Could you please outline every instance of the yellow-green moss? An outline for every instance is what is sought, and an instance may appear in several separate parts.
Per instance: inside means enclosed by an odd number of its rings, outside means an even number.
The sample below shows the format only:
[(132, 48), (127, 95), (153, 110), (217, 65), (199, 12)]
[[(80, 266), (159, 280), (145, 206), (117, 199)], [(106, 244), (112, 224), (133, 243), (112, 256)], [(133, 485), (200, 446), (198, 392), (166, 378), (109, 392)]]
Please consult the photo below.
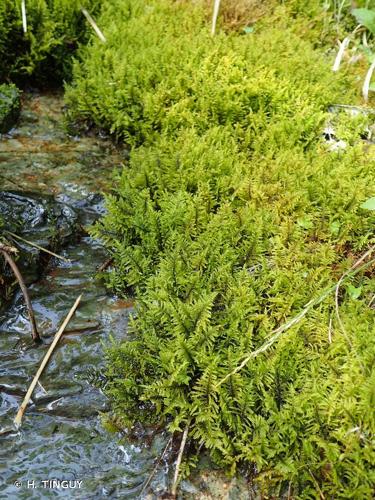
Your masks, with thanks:
[[(234, 468), (240, 463), (255, 463), (265, 492), (271, 489), (276, 497), (289, 489), (295, 498), (371, 498), (375, 481), (374, 422), (375, 339), (373, 335), (374, 313), (368, 305), (375, 291), (371, 271), (352, 278), (341, 287), (339, 298), (343, 330), (336, 318), (334, 299), (330, 295), (273, 346), (219, 386), (218, 381), (240, 364), (244, 357), (264, 344), (273, 330), (301, 311), (307, 302), (332, 286), (373, 240), (374, 216), (360, 208), (361, 202), (373, 194), (374, 149), (363, 144), (358, 133), (371, 118), (351, 121), (345, 131), (346, 149), (331, 153), (322, 136), (331, 105), (353, 102), (358, 91), (346, 72), (332, 74), (331, 63), (302, 35), (311, 21), (302, 15), (309, 2), (291, 2), (285, 22), (262, 21), (254, 33), (210, 35), (204, 11), (182, 2), (126, 0), (113, 2), (98, 21), (107, 38), (106, 44), (95, 41), (81, 53), (82, 61), (74, 67), (74, 84), (66, 92), (71, 118), (107, 128), (134, 147), (129, 164), (117, 175), (115, 191), (107, 199), (108, 214), (93, 232), (101, 237), (113, 254), (115, 267), (108, 277), (109, 285), (122, 293), (131, 288), (137, 296), (136, 316), (132, 323), (131, 338), (109, 349), (108, 388), (116, 411), (125, 423), (164, 421), (170, 430), (182, 430), (189, 421), (191, 451), (203, 444), (217, 463)], [(360, 291), (354, 298), (350, 284)], [(289, 12), (296, 6), (295, 22)], [(342, 133), (342, 120), (338, 120), (338, 133)]]

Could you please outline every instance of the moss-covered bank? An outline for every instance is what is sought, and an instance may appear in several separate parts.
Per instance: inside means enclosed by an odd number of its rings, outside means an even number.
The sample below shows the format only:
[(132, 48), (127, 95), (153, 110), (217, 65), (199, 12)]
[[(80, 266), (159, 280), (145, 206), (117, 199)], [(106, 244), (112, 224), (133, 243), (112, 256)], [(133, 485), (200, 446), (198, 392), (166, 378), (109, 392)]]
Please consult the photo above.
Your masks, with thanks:
[(117, 175), (115, 193), (107, 199), (108, 214), (93, 232), (106, 242), (116, 261), (108, 281), (120, 293), (132, 288), (138, 300), (131, 338), (109, 350), (109, 390), (116, 411), (126, 424), (164, 421), (170, 430), (182, 430), (189, 424), (190, 454), (201, 445), (209, 449), (214, 460), (233, 469), (240, 463), (255, 463), (266, 492), (273, 483), (277, 495), (287, 491), (299, 498), (371, 498), (374, 486), (374, 403), (375, 359), (374, 311), (367, 306), (375, 290), (372, 271), (355, 276), (342, 286), (339, 295), (341, 327), (336, 315), (333, 295), (329, 295), (295, 326), (288, 329), (273, 346), (247, 363), (238, 373), (217, 384), (252, 352), (264, 345), (275, 329), (300, 312), (308, 302), (333, 285), (373, 240), (374, 216), (360, 208), (361, 202), (373, 194), (374, 148), (365, 149), (359, 137), (367, 119), (352, 119), (344, 113), (339, 120), (349, 126), (346, 150), (331, 153), (321, 137), (330, 104), (355, 102), (356, 85), (344, 69), (339, 75), (331, 73), (329, 63), (305, 35), (311, 21), (297, 13), (309, 8), (298, 1), (274, 10), (273, 18), (257, 24), (253, 33), (210, 36), (204, 12), (183, 1), (112, 1), (99, 20), (109, 42), (104, 45), (96, 40), (82, 52), (83, 61), (74, 67), (74, 84), (67, 92), (72, 117), (105, 127), (134, 146), (130, 163)]
[(333, 104), (353, 103), (357, 98), (357, 84), (345, 66), (338, 75), (331, 72), (329, 60), (316, 48), (323, 42), (318, 32), (325, 24), (321, 1), (272, 2), (272, 18), (265, 17), (250, 30), (209, 35), (205, 4), (167, 0), (114, 0), (106, 2), (98, 22), (107, 39), (106, 45), (94, 38), (80, 53), (66, 97), (72, 121), (104, 127), (133, 147), (130, 163), (117, 175), (115, 191), (107, 198), (108, 214), (94, 231), (111, 250), (115, 264), (107, 283), (119, 292), (134, 291), (138, 301), (130, 339), (109, 349), (108, 387), (117, 415), (125, 424), (164, 422), (170, 430), (181, 431), (189, 426), (186, 472), (201, 444), (209, 450), (214, 461), (234, 471), (239, 464), (255, 464), (263, 491), (303, 498), (372, 498), (375, 484), (374, 415), (375, 350), (373, 298), (375, 291), (372, 267), (345, 281), (339, 291), (339, 321), (332, 293), (309, 310), (308, 314), (234, 374), (220, 382), (251, 354), (266, 345), (273, 331), (300, 313), (311, 299), (321, 297), (373, 242), (374, 216), (359, 207), (373, 192), (374, 148), (361, 142), (370, 117), (352, 118), (344, 112), (337, 119), (337, 130), (346, 129), (346, 149), (331, 153), (321, 134), (325, 123), (333, 118), (327, 109)]

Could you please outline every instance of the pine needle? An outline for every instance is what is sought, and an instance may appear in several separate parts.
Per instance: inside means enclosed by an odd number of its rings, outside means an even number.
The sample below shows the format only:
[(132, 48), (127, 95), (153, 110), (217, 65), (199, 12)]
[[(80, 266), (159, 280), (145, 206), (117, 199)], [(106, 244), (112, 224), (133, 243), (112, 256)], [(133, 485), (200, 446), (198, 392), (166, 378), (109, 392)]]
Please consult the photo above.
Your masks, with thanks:
[(351, 268), (344, 273), (340, 278), (335, 288), (335, 302), (336, 316), (340, 327), (350, 347), (352, 347), (352, 344), (342, 321), (339, 310), (339, 293), (340, 287), (343, 281), (368, 257), (374, 252), (375, 246), (372, 246), (369, 250), (362, 255), (351, 267)]
[(22, 403), (14, 420), (14, 424), (18, 427), (21, 425), (24, 412), (25, 412), (27, 405), (42, 373), (49, 360), (50, 357), (55, 348), (67, 325), (72, 317), (78, 306), (83, 295), (80, 295), (76, 300), (57, 333), (46, 354), (28, 390)]
[[(315, 306), (322, 302), (332, 291), (335, 291), (336, 303), (336, 312), (338, 305), (338, 291), (341, 284), (350, 276), (356, 275), (359, 271), (375, 262), (375, 258), (365, 264), (359, 265), (375, 250), (375, 246), (373, 246), (359, 258), (351, 268), (342, 275), (338, 283), (321, 294), (317, 299), (313, 299), (309, 301), (301, 312), (291, 319), (276, 329), (271, 332), (272, 336), (259, 348), (247, 356), (239, 365), (216, 384), (215, 389), (222, 385), (226, 380), (246, 366), (249, 361), (264, 352), (276, 342), (281, 335), (281, 334), (295, 325)], [(345, 333), (343, 326), (338, 315), (339, 323)]]

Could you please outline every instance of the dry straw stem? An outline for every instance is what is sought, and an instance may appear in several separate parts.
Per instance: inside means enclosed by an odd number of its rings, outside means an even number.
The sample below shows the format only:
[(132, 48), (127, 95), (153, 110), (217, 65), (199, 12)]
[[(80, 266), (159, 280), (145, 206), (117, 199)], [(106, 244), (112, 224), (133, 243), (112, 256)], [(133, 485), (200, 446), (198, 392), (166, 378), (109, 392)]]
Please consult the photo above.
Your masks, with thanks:
[(49, 360), (50, 357), (55, 348), (67, 325), (72, 317), (78, 306), (80, 302), (82, 295), (80, 295), (76, 300), (57, 333), (46, 354), (28, 390), (22, 403), (14, 420), (14, 424), (18, 427), (21, 425), (22, 419), (28, 403), (42, 373)]
[(0, 251), (11, 268), (18, 282), (24, 297), (25, 302), (29, 317), (31, 326), (31, 334), (34, 341), (40, 341), (40, 336), (38, 331), (34, 313), (31, 301), (28, 292), (27, 288), (21, 273), (18, 268), (10, 253), (17, 253), (17, 249), (4, 245), (0, 243)]
[(217, 19), (218, 17), (220, 5), (220, 1), (222, 0), (214, 0), (214, 5), (212, 21), (211, 35), (214, 35), (216, 30)]
[(249, 354), (239, 365), (216, 384), (215, 388), (217, 388), (221, 385), (233, 375), (241, 370), (246, 366), (249, 361), (264, 352), (276, 342), (283, 332), (295, 325), (316, 305), (320, 303), (335, 289), (336, 311), (340, 326), (347, 339), (348, 339), (340, 317), (338, 313), (338, 298), (339, 288), (345, 279), (356, 274), (361, 270), (375, 262), (375, 258), (364, 264), (361, 263), (375, 251), (375, 245), (366, 252), (342, 275), (337, 284), (322, 293), (317, 299), (313, 299), (309, 301), (301, 312), (287, 322), (271, 332), (271, 337), (258, 349)]
[(374, 59), (366, 75), (363, 86), (362, 91), (363, 97), (365, 102), (367, 103), (368, 101), (369, 91), (372, 75), (375, 69), (375, 59)]
[(315, 485), (319, 493), (320, 498), (321, 500), (325, 500), (325, 497), (320, 487), (318, 482), (313, 474), (309, 468), (307, 469), (309, 473), (312, 478)]
[(25, 243), (30, 246), (34, 247), (59, 259), (69, 263), (72, 261), (49, 250), (42, 247), (37, 244), (23, 238), (16, 234), (9, 231), (4, 231), (12, 237), (17, 239)]
[(358, 31), (362, 29), (362, 25), (357, 25), (356, 27), (350, 35), (344, 38), (343, 42), (339, 42), (339, 48), (333, 67), (332, 66), (332, 71), (336, 72), (339, 70), (343, 56), (344, 56), (345, 51), (348, 47), (352, 37), (354, 37)]
[(336, 72), (339, 70), (341, 62), (342, 59), (345, 51), (349, 45), (350, 41), (350, 37), (349, 36), (343, 39), (343, 41), (339, 43), (339, 48), (334, 64), (332, 68), (332, 71)]
[(92, 27), (99, 38), (104, 44), (106, 41), (106, 39), (102, 32), (97, 25), (95, 21), (86, 9), (82, 8), (82, 12), (86, 18), (89, 23)]
[(183, 433), (180, 447), (176, 463), (176, 465), (173, 483), (171, 490), (171, 494), (175, 497), (176, 495), (178, 483), (179, 471), (186, 442), (188, 434), (190, 423), (190, 421), (189, 421)]
[(23, 30), (25, 34), (27, 31), (27, 22), (26, 7), (25, 0), (22, 0), (21, 3), (21, 8), (22, 18)]

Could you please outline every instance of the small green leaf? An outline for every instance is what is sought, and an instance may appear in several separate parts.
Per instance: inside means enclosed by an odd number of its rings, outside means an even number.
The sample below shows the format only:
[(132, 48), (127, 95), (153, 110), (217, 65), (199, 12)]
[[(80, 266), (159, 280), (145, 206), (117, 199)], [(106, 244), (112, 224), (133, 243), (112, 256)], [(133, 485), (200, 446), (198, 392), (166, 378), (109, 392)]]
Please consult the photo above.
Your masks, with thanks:
[(304, 216), (297, 219), (297, 224), (301, 227), (305, 229), (311, 229), (314, 225), (310, 218), (306, 216)]
[(375, 11), (364, 8), (359, 8), (361, 9), (356, 9), (352, 10), (352, 14), (356, 19), (358, 23), (364, 26), (370, 31), (374, 34), (375, 34)]
[(332, 234), (336, 236), (339, 234), (341, 224), (337, 221), (333, 221), (330, 225), (329, 227)]
[(375, 197), (373, 197), (367, 200), (363, 203), (362, 203), (360, 207), (364, 209), (371, 210), (375, 210)]
[(362, 292), (362, 287), (356, 287), (351, 284), (350, 283), (347, 287), (347, 291), (351, 299), (355, 299), (354, 300), (359, 298)]

